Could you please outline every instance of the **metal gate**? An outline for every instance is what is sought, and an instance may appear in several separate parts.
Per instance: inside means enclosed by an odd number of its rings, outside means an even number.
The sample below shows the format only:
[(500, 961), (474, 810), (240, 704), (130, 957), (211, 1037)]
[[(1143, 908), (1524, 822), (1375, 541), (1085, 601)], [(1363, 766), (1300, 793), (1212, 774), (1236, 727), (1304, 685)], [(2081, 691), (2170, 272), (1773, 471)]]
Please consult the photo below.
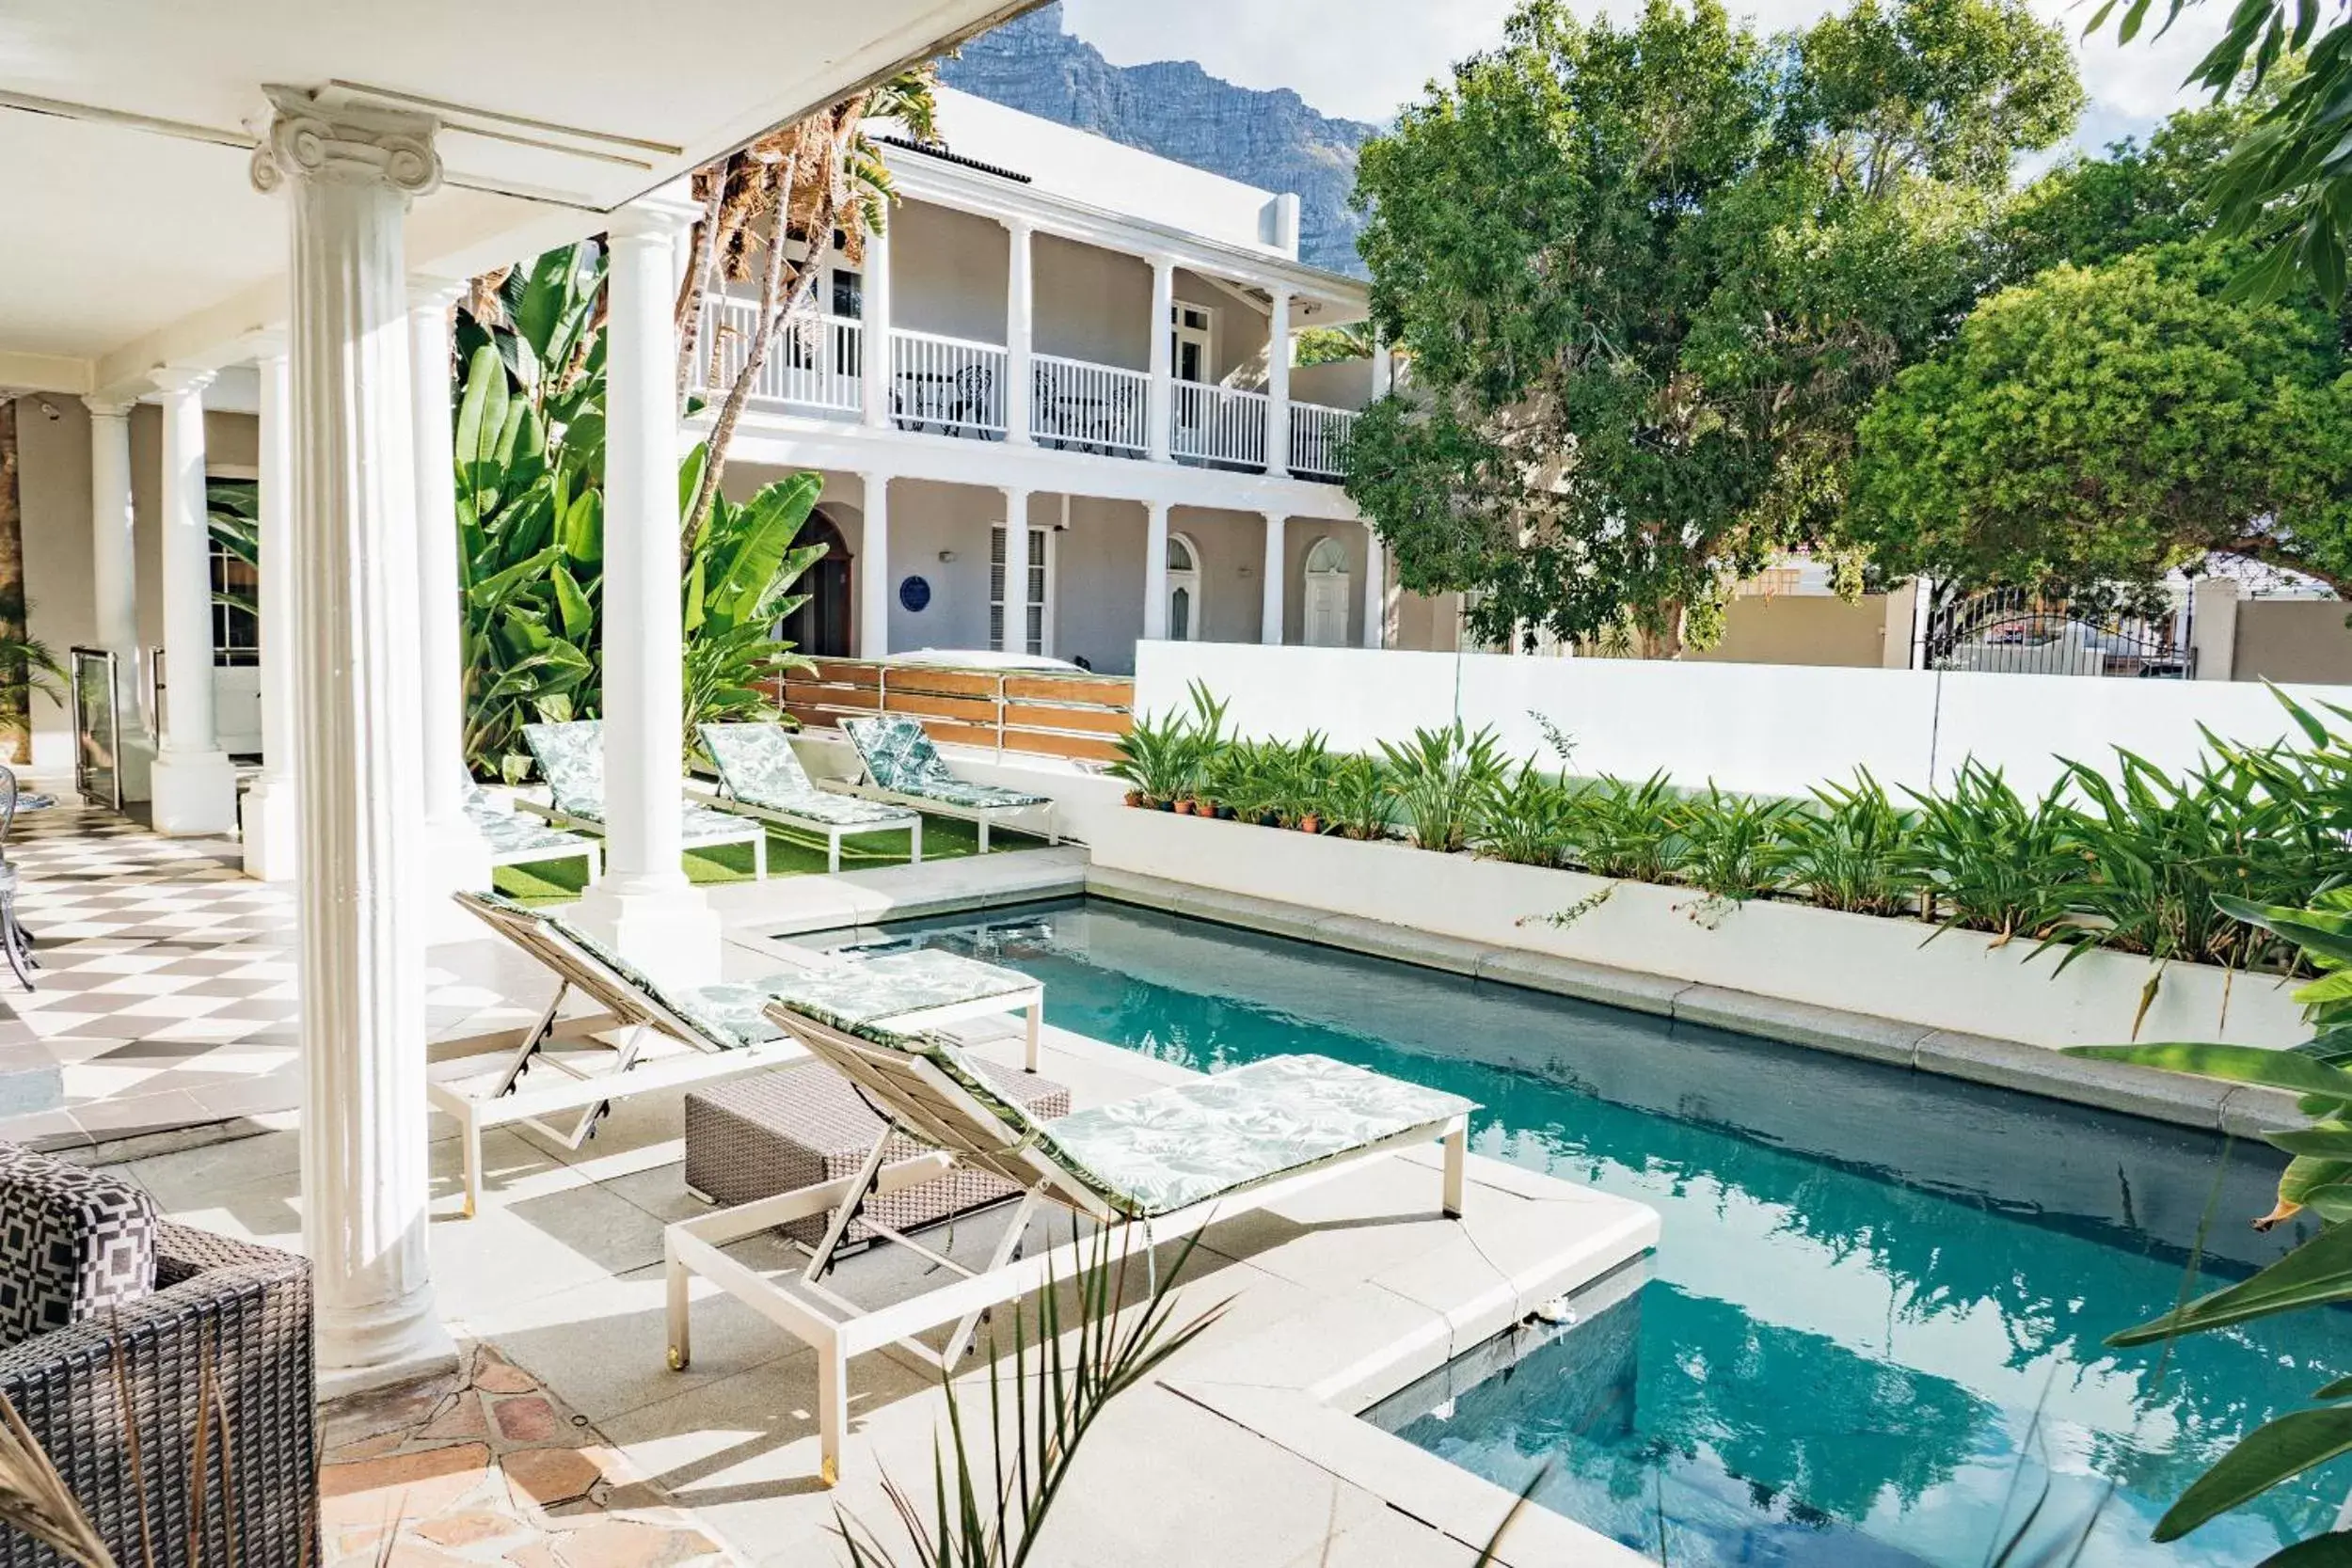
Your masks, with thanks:
[(73, 727), (75, 788), (85, 803), (119, 813), (123, 803), (120, 760), (121, 724), (116, 672), (116, 656), (112, 651), (75, 646), (70, 650), (71, 706)]
[(2089, 614), (2020, 590), (2004, 588), (1932, 603), (1913, 659), (1915, 669), (2110, 677), (2185, 679), (2195, 676), (2190, 600), (2156, 616)]

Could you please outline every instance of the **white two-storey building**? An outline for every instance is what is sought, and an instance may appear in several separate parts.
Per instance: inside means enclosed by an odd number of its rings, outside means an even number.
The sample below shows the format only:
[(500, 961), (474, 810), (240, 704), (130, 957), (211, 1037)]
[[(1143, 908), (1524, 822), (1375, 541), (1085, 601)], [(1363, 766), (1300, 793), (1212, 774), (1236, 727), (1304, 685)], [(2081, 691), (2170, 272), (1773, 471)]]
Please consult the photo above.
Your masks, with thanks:
[[(731, 451), (728, 489), (740, 495), (787, 470), (817, 470), (827, 480), (816, 535), (831, 547), (788, 633), (811, 654), (871, 657), (925, 649), (1027, 651), (1125, 673), (1143, 638), (1413, 647), (1452, 639), (1425, 603), (1399, 604), (1377, 541), (1340, 486), (1340, 445), (1359, 411), (1386, 386), (1387, 356), (1294, 367), (1295, 334), (1365, 319), (1364, 285), (1297, 260), (1297, 198), (1261, 190), (945, 88), (940, 91), (941, 150), (892, 140), (885, 152), (899, 198), (888, 230), (855, 266), (837, 249), (811, 310), (771, 353)], [(749, 350), (758, 310), (748, 298), (708, 304), (697, 351), (705, 385), (723, 389)]]

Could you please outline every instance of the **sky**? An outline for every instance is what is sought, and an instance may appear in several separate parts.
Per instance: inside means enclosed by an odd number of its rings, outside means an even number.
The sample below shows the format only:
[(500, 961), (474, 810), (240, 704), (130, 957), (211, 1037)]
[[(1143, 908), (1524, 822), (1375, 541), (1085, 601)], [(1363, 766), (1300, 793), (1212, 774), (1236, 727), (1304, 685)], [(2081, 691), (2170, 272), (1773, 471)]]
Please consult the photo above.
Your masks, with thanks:
[[(1184, 5), (1145, 5), (1134, 0), (1063, 0), (1069, 27), (1120, 65), (1168, 59), (1195, 59), (1213, 74), (1257, 89), (1289, 87), (1324, 113), (1381, 123), (1455, 60), (1496, 44), (1515, 0), (1189, 0)], [(2122, 135), (2140, 133), (2192, 97), (2180, 89), (2183, 78), (2225, 23), (2230, 8), (2220, 0), (2201, 0), (2164, 39), (2116, 45), (2111, 23), (2097, 40), (2079, 37), (2094, 7), (2071, 0), (2033, 0), (2036, 8), (2074, 34), (2090, 103), (2075, 140), (2092, 150)], [(1729, 0), (1735, 15), (1745, 9), (1765, 32), (1800, 24), (1834, 8), (1822, 0)], [(1618, 13), (1627, 14), (1634, 0), (1620, 0)]]

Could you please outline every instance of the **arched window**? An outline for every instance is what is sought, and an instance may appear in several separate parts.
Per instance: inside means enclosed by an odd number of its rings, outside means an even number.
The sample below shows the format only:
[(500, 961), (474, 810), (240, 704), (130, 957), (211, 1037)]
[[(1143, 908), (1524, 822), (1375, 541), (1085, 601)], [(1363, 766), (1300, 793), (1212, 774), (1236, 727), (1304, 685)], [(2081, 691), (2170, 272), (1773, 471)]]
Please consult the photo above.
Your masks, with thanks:
[(1352, 578), (1346, 548), (1339, 540), (1327, 534), (1311, 546), (1305, 561), (1304, 641), (1309, 646), (1338, 647), (1348, 645), (1348, 622)]
[(1199, 641), (1201, 637), (1201, 578), (1199, 553), (1195, 543), (1184, 535), (1170, 533), (1168, 542), (1168, 595), (1167, 637), (1171, 641)]

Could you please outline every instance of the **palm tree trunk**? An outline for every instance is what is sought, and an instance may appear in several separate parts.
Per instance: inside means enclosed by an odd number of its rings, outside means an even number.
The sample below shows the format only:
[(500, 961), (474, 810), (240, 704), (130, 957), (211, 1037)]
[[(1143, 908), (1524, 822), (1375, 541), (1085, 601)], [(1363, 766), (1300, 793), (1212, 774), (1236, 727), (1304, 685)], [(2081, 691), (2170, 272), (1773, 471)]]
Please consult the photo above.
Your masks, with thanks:
[(0, 403), (0, 756), (18, 766), (31, 762), (30, 680), (23, 645), (29, 634), (24, 578), (17, 404), (10, 400)]

